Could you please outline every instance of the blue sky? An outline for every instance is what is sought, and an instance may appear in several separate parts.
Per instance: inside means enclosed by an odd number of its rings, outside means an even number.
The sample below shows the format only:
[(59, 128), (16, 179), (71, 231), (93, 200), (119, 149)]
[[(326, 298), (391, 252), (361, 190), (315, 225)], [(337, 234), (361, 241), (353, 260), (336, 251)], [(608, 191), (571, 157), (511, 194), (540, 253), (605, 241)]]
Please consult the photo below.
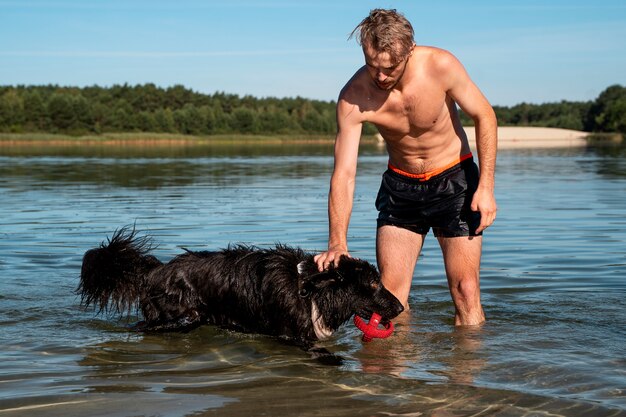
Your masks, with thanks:
[(456, 55), (491, 102), (496, 105), (514, 105), (522, 102), (539, 103), (566, 100), (592, 100), (610, 84), (626, 84), (626, 0), (431, 1), (303, 0), (284, 1), (201, 0), (101, 0), (0, 0), (0, 85), (33, 84), (54, 84), (74, 86), (152, 83), (164, 87), (180, 84), (202, 93), (222, 92), (261, 97), (302, 97), (334, 101), (341, 87), (363, 63), (362, 52), (354, 40), (347, 41), (349, 33), (373, 7), (395, 8), (404, 13), (414, 26), (417, 44), (437, 46), (449, 50)]

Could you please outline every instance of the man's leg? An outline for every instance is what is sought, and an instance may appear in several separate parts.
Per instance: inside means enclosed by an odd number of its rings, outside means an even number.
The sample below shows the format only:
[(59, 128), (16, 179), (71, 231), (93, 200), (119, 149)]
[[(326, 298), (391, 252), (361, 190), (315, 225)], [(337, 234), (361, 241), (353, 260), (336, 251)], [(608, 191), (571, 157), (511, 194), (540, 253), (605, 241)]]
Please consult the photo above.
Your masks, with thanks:
[(482, 235), (472, 237), (453, 237), (449, 238), (441, 237), (437, 238), (442, 250), (449, 288), (455, 307), (455, 325), (477, 325), (484, 322), (485, 318), (480, 299), (480, 289), (479, 280), (482, 245)]
[(424, 241), (424, 235), (419, 234), (405, 229), (388, 225), (386, 225), (378, 228), (376, 245), (377, 249), (377, 263), (381, 274), (382, 284), (403, 304), (406, 312), (409, 308), (408, 303), (408, 298), (411, 286), (414, 269)]

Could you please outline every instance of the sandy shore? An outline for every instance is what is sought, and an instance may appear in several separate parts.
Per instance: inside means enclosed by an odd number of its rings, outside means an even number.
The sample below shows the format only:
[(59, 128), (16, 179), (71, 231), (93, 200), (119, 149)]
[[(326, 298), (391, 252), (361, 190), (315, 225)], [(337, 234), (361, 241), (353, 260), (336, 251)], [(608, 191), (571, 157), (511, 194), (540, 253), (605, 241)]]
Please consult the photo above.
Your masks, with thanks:
[[(573, 130), (556, 128), (534, 127), (498, 127), (498, 149), (514, 149), (537, 148), (557, 148), (584, 147), (588, 145), (588, 132)], [(475, 141), (475, 130), (473, 126), (464, 128), (472, 148), (476, 150)], [(382, 142), (382, 137), (377, 134), (377, 138)]]
[[(587, 146), (588, 142), (585, 138), (590, 134), (587, 132), (555, 128), (533, 127), (498, 127), (498, 149), (537, 148), (557, 148), (580, 147)], [(471, 146), (475, 149), (475, 132), (474, 127), (467, 127), (465, 130)]]

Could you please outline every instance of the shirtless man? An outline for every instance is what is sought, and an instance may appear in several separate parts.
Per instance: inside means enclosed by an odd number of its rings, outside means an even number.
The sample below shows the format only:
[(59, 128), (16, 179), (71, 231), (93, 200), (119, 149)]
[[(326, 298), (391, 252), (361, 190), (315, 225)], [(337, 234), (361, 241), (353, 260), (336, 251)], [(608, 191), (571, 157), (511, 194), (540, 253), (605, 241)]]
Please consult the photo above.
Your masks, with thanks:
[[(479, 275), (483, 231), (494, 222), (497, 208), (494, 195), (494, 177), (497, 142), (497, 121), (492, 107), (469, 77), (461, 63), (450, 53), (441, 49), (415, 45), (412, 26), (404, 16), (394, 10), (374, 9), (354, 30), (363, 49), (366, 65), (359, 69), (342, 90), (338, 98), (337, 111), (338, 131), (335, 144), (335, 162), (329, 194), (329, 233), (328, 250), (315, 257), (319, 270), (326, 269), (343, 255), (348, 255), (347, 233), (353, 202), (359, 142), (364, 121), (373, 123), (384, 138), (389, 156), (389, 169), (384, 173), (376, 204), (379, 213), (377, 225), (377, 260), (384, 285), (408, 308), (408, 299), (414, 269), (427, 232), (432, 228), (442, 250), (448, 283), (455, 309), (455, 325), (477, 325), (485, 322), (485, 318), (480, 299)], [(457, 112), (456, 104), (475, 122), (477, 149), (480, 172), (475, 164)]]

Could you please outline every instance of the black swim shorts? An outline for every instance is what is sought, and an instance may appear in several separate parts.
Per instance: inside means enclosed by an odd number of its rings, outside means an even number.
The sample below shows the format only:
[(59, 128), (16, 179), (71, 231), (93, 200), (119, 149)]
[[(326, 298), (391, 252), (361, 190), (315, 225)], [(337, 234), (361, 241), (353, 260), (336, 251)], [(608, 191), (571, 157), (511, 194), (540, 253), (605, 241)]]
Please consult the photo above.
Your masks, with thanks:
[(478, 167), (471, 157), (431, 177), (427, 180), (409, 177), (397, 169), (391, 167), (383, 174), (381, 186), (376, 200), (376, 207), (379, 212), (377, 226), (391, 225), (407, 229), (416, 233), (425, 234), (432, 228), (435, 236), (442, 237), (474, 236), (483, 234), (475, 232), (480, 223), (480, 212), (473, 212), (470, 207), (472, 198), (478, 186), (479, 173)]

